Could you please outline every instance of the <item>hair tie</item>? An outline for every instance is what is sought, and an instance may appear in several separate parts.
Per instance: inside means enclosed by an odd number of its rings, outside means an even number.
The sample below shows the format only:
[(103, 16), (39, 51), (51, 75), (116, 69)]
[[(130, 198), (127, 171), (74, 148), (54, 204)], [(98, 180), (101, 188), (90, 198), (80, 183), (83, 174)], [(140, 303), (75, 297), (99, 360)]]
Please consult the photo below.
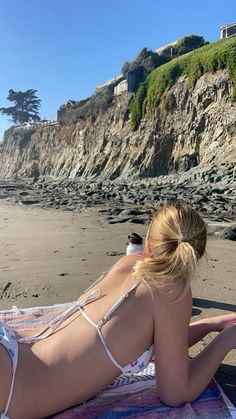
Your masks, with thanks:
[(190, 242), (188, 240), (182, 237), (176, 241), (178, 241), (178, 245), (179, 244), (183, 242)]

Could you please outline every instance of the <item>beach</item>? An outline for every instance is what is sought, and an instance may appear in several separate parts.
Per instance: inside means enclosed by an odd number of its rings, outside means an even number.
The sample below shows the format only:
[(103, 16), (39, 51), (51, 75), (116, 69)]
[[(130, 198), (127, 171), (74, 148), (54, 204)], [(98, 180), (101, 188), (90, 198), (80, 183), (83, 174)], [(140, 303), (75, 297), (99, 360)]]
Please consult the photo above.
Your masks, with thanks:
[[(82, 208), (78, 211), (57, 211), (53, 209), (47, 209), (28, 207), (1, 202), (0, 210), (1, 247), (0, 254), (0, 309), (9, 309), (13, 306), (22, 307), (48, 305), (73, 301), (104, 271), (125, 254), (128, 234), (134, 231), (144, 236), (148, 226), (140, 224), (123, 223), (119, 224), (109, 224), (102, 211), (92, 208)], [(235, 298), (236, 294), (235, 274), (236, 268), (236, 260), (235, 255), (236, 245), (234, 241), (209, 238), (207, 249), (208, 257), (200, 263), (198, 271), (192, 282), (193, 299), (193, 320), (219, 314), (225, 314), (236, 310)], [(236, 403), (236, 391), (234, 379), (236, 372), (236, 354), (233, 350), (225, 359), (217, 374), (217, 378), (230, 398)], [(207, 337), (200, 343), (192, 348), (190, 352), (191, 356), (197, 354), (211, 338)]]

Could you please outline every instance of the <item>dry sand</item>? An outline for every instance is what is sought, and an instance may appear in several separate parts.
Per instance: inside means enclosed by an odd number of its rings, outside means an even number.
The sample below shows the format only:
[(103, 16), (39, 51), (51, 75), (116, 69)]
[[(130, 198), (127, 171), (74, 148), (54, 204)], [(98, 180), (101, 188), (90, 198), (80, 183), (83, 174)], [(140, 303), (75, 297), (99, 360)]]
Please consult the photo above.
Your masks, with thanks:
[[(28, 307), (38, 305), (50, 305), (56, 303), (73, 301), (87, 287), (105, 270), (115, 262), (125, 252), (128, 234), (133, 231), (145, 235), (146, 227), (127, 223), (110, 225), (103, 219), (102, 214), (92, 209), (80, 212), (59, 212), (52, 210), (38, 209), (0, 204), (0, 213), (1, 244), (0, 253), (0, 282), (1, 292), (0, 309), (10, 308), (14, 305), (21, 307)], [(210, 239), (208, 243), (209, 263), (202, 262), (198, 273), (192, 283), (194, 302), (194, 319), (236, 311), (236, 285), (235, 281), (236, 263), (236, 243), (231, 241)], [(218, 373), (217, 377), (227, 393), (236, 405), (236, 351), (232, 351), (225, 359)], [(209, 336), (191, 350), (191, 355), (198, 353), (206, 344), (210, 340)]]

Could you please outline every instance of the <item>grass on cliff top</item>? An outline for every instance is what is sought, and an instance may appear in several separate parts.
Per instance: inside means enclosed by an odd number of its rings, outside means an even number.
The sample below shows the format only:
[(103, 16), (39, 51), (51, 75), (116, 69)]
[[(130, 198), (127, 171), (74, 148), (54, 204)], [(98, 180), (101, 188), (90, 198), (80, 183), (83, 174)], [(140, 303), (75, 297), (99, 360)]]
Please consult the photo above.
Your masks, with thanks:
[(131, 107), (131, 127), (133, 130), (137, 129), (142, 117), (145, 113), (147, 104), (151, 112), (154, 112), (161, 98), (176, 82), (181, 75), (186, 75), (188, 78), (189, 87), (193, 89), (197, 81), (202, 75), (208, 72), (214, 72), (221, 69), (228, 68), (229, 72), (229, 76), (232, 82), (233, 86), (232, 100), (236, 102), (236, 37), (232, 37), (209, 44), (191, 52), (174, 59), (167, 63), (157, 68), (151, 72), (144, 82), (141, 83), (133, 101)]

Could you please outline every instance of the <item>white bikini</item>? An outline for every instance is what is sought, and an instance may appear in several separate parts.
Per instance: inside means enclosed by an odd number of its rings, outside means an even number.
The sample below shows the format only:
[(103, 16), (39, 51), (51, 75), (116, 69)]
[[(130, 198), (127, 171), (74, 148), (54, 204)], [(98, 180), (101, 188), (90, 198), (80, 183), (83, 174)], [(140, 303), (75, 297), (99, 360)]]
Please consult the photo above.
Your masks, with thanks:
[(5, 322), (1, 321), (0, 324), (0, 343), (6, 350), (11, 360), (12, 368), (12, 377), (11, 384), (5, 410), (4, 413), (0, 413), (1, 415), (1, 419), (9, 419), (6, 415), (10, 405), (14, 385), (16, 369), (18, 360), (18, 345), (16, 337), (13, 329), (6, 324)]
[[(96, 328), (98, 335), (105, 350), (114, 365), (124, 374), (131, 374), (139, 372), (143, 369), (147, 367), (153, 355), (154, 349), (153, 344), (148, 348), (136, 359), (125, 367), (121, 366), (115, 359), (107, 346), (106, 342), (101, 330), (104, 324), (109, 321), (113, 314), (124, 301), (129, 297), (130, 293), (140, 285), (141, 281), (134, 284), (127, 292), (123, 294), (98, 323), (95, 323), (87, 314), (84, 309), (87, 304), (92, 302), (100, 298), (101, 294), (101, 289), (96, 289), (90, 293), (88, 295), (83, 303), (77, 301), (64, 312), (58, 316), (51, 322), (47, 325), (37, 334), (33, 336), (24, 338), (18, 339), (18, 342), (30, 344), (44, 339), (49, 336), (53, 334), (58, 328), (68, 317), (74, 313), (79, 310), (83, 316), (92, 326)], [(48, 333), (41, 337), (50, 327), (51, 329)]]

